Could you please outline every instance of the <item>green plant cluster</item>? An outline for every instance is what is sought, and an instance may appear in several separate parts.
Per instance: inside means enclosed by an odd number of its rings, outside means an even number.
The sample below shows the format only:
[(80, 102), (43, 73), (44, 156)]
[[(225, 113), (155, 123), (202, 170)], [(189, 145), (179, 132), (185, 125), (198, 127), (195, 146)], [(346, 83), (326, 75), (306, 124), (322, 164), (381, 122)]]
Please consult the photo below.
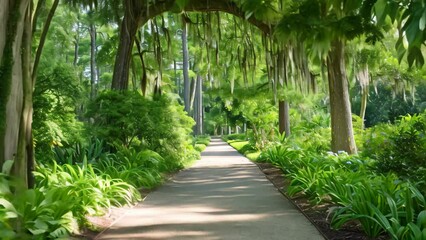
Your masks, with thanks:
[(295, 196), (301, 194), (309, 198), (312, 204), (330, 204), (331, 226), (337, 229), (349, 222), (357, 221), (362, 229), (368, 236), (373, 238), (386, 233), (394, 239), (425, 239), (426, 235), (425, 214), (426, 204), (424, 196), (416, 185), (406, 181), (401, 181), (396, 175), (390, 174), (386, 175), (376, 174), (373, 170), (376, 161), (360, 156), (350, 156), (346, 154), (320, 153), (312, 149), (308, 150), (303, 147), (295, 147), (294, 143), (285, 142), (273, 145), (261, 153), (258, 161), (268, 161), (280, 168), (290, 180), (290, 185), (287, 190), (290, 196)]
[(194, 149), (200, 152), (204, 151), (207, 146), (209, 145), (210, 141), (210, 136), (208, 135), (201, 135), (194, 137), (193, 141), (194, 147)]
[(162, 177), (161, 173), (167, 170), (166, 160), (157, 153), (151, 150), (136, 151), (134, 148), (129, 149), (123, 148), (115, 154), (110, 154), (94, 163), (95, 172), (99, 175), (105, 175), (115, 179), (121, 179), (133, 186), (137, 188), (143, 187), (144, 188), (150, 189), (162, 182)]
[(121, 179), (113, 178), (107, 174), (96, 172), (92, 166), (86, 162), (80, 166), (67, 164), (60, 166), (55, 162), (48, 166), (40, 165), (34, 173), (37, 181), (36, 189), (22, 190), (16, 190), (24, 188), (16, 181), (11, 180), (8, 174), (13, 162), (8, 160), (3, 167), (3, 172), (0, 176), (0, 234), (3, 239), (54, 239), (67, 236), (71, 233), (76, 233), (82, 225), (86, 224), (86, 215), (102, 215), (112, 206), (120, 206), (133, 203), (141, 199), (139, 193), (136, 188)]
[(395, 173), (403, 179), (408, 179), (414, 182), (426, 182), (426, 133), (426, 112), (421, 114), (409, 115), (403, 117), (394, 124), (380, 124), (367, 130), (365, 136), (363, 156), (369, 157), (377, 160), (375, 167), (378, 172), (383, 173)]
[(112, 151), (116, 150), (114, 146), (134, 147), (137, 149), (149, 149), (158, 153), (165, 159), (168, 170), (171, 171), (182, 168), (189, 161), (194, 160), (199, 158), (199, 153), (195, 150), (190, 137), (194, 123), (193, 119), (187, 116), (182, 107), (177, 100), (177, 96), (171, 95), (164, 95), (151, 99), (145, 98), (138, 93), (129, 91), (125, 92), (108, 91), (100, 94), (88, 107), (87, 116), (93, 123), (90, 127), (90, 134), (105, 141), (107, 145), (112, 146)]
[(78, 142), (84, 142), (84, 124), (77, 118), (76, 110), (82, 102), (82, 88), (75, 72), (75, 69), (64, 63), (59, 63), (50, 68), (42, 69), (37, 78), (33, 101), (34, 112), (33, 121), (33, 131), (35, 146), (35, 151), (36, 157), (39, 162), (49, 162), (54, 156), (53, 149), (64, 146), (68, 147)]
[[(163, 173), (171, 170), (170, 165), (159, 153), (151, 150), (137, 150), (132, 147), (128, 148), (121, 145), (115, 145), (115, 153), (107, 152), (102, 141), (95, 139), (88, 145), (77, 144), (70, 148), (55, 150), (56, 160), (50, 164), (40, 165), (34, 173), (37, 184), (35, 189), (26, 191), (17, 198), (8, 197), (12, 202), (2, 201), (0, 205), (4, 206), (3, 225), (0, 226), (0, 232), (4, 232), (6, 239), (13, 239), (23, 234), (28, 237), (30, 236), (41, 239), (62, 237), (72, 233), (76, 233), (81, 226), (91, 227), (85, 217), (96, 215), (102, 215), (113, 206), (123, 206), (141, 200), (138, 188), (150, 189), (161, 183), (163, 179)], [(194, 143), (204, 146), (209, 142), (209, 136), (201, 136), (194, 139)], [(24, 225), (23, 229), (18, 229), (14, 226), (19, 223)], [(1, 183), (9, 184), (9, 180), (3, 177)], [(11, 190), (5, 192), (12, 196)]]

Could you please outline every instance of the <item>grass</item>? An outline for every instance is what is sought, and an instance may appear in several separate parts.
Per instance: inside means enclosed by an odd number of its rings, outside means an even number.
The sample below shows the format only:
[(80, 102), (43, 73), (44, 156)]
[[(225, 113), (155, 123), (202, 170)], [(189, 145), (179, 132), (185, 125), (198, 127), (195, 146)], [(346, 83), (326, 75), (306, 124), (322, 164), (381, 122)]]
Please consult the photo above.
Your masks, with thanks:
[(245, 156), (252, 161), (256, 161), (259, 156), (261, 152), (258, 150), (252, 148), (248, 141), (234, 140), (229, 140), (228, 142), (232, 147)]

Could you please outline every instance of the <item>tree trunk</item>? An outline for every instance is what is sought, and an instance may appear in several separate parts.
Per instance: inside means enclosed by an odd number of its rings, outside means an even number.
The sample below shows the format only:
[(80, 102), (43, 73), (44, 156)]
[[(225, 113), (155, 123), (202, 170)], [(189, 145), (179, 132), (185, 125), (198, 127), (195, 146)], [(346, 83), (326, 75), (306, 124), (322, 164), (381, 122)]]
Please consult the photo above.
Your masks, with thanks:
[(74, 39), (74, 55), (73, 66), (76, 67), (78, 62), (79, 50), (80, 34), (80, 25), (81, 24), (77, 23), (77, 27), (76, 31), (77, 31), (75, 36)]
[(0, 0), (0, 5), (3, 9), (0, 13), (0, 86), (0, 167), (7, 160), (14, 160), (13, 174), (27, 186), (29, 173), (28, 168), (29, 164), (33, 163), (31, 127), (32, 121), (32, 93), (33, 87), (31, 73), (31, 21), (30, 0), (20, 0), (16, 1)]
[(366, 111), (368, 100), (369, 88), (367, 87), (368, 88), (363, 88), (362, 91), (361, 96), (362, 94), (361, 101), (360, 116), (362, 123), (362, 129), (366, 128), (365, 127), (365, 117)]
[(42, 52), (47, 36), (50, 25), (59, 3), (59, 0), (55, 0), (50, 10), (47, 18), (45, 23), (44, 24), (42, 33), (40, 37), (40, 41), (35, 55), (32, 73), (33, 84), (35, 85), (35, 82), (37, 74), (38, 67), (41, 57)]
[(196, 123), (195, 128), (195, 132), (194, 130), (195, 135), (202, 135), (203, 133), (203, 102), (202, 83), (202, 79), (200, 75), (198, 75), (197, 78), (197, 82), (195, 87), (196, 89), (195, 95), (194, 112), (194, 119)]
[[(285, 136), (288, 137), (291, 135), (290, 125), (289, 102), (281, 99), (279, 101), (279, 133), (281, 134), (285, 133)], [(288, 85), (287, 72), (288, 74), (287, 67), (287, 59), (285, 55), (285, 52), (282, 48), (278, 53), (276, 66), (277, 70), (277, 82), (279, 82), (284, 91), (286, 89), (283, 87)]]
[(345, 67), (344, 42), (335, 39), (332, 44), (332, 48), (328, 54), (327, 61), (330, 102), (331, 120), (332, 139), (331, 143), (332, 151), (336, 152), (340, 151), (344, 151), (350, 154), (358, 153), (354, 139), (352, 123), (352, 119), (347, 77)]
[[(128, 87), (128, 80), (131, 54), (136, 32), (139, 26), (143, 25), (150, 19), (154, 17), (170, 10), (177, 5), (176, 4), (175, 0), (171, 0), (155, 1), (148, 6), (147, 5), (148, 1), (132, 0), (124, 0), (124, 17), (120, 29), (120, 37), (118, 49), (115, 61), (112, 85), (110, 88), (120, 90), (126, 90)], [(211, 4), (209, 0), (188, 0), (183, 10), (188, 11), (210, 12), (211, 11), (222, 11), (245, 19), (260, 29), (263, 33), (270, 33), (272, 29), (270, 25), (258, 20), (253, 16), (247, 18), (245, 13), (237, 4), (227, 0), (219, 0), (215, 1), (215, 4)], [(189, 105), (186, 100), (185, 110), (188, 110)], [(188, 29), (184, 28), (184, 32)]]
[(125, 8), (125, 12), (120, 29), (120, 41), (116, 57), (114, 68), (113, 79), (111, 88), (115, 90), (128, 90), (128, 84), (129, 70), (133, 47), (137, 30), (139, 26), (138, 21), (139, 17), (134, 15), (133, 9), (131, 9), (131, 6), (126, 6), (132, 4), (126, 4)]
[(91, 22), (89, 28), (90, 40), (90, 44), (91, 48), (90, 51), (90, 55), (91, 83), (91, 90), (90, 99), (94, 99), (96, 96), (97, 73), (96, 64), (96, 26), (92, 23)]
[(279, 100), (279, 130), (280, 134), (286, 133), (284, 134), (286, 135), (284, 136), (289, 137), (291, 133), (290, 126), (289, 106), (289, 103), (286, 101)]
[(188, 48), (187, 35), (188, 37), (187, 30), (187, 26), (188, 28), (186, 21), (184, 17), (182, 17), (182, 42), (183, 62), (183, 69), (184, 89), (184, 108), (185, 110), (189, 115), (190, 111), (190, 88), (189, 69), (189, 57)]

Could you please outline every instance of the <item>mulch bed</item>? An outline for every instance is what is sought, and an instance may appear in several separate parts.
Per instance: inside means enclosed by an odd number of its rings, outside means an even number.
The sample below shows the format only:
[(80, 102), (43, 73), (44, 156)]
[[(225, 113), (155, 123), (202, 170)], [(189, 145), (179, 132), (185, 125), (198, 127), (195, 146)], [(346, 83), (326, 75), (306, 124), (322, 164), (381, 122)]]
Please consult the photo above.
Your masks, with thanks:
[[(299, 195), (292, 198), (285, 194), (290, 183), (289, 179), (285, 178), (281, 170), (270, 163), (261, 163), (257, 162), (256, 164), (259, 168), (281, 193), (293, 203), (312, 223), (322, 234), (326, 239), (333, 240), (342, 240), (346, 239), (355, 240), (372, 240), (363, 233), (360, 227), (355, 221), (344, 225), (341, 230), (333, 230), (330, 226), (330, 218), (328, 212), (332, 205), (328, 204), (313, 206), (306, 197)], [(376, 238), (376, 240), (383, 240), (390, 239), (387, 235)]]

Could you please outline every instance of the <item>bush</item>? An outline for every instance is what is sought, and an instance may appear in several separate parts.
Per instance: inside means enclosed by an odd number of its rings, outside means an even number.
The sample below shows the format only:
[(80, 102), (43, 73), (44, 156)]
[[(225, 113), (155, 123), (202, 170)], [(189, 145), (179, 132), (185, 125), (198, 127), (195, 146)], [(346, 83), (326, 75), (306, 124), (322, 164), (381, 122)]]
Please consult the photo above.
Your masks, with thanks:
[(383, 124), (378, 125), (369, 130), (365, 141), (363, 155), (377, 160), (376, 166), (377, 172), (384, 173), (392, 172), (403, 178), (410, 179), (417, 182), (426, 180), (424, 175), (426, 167), (426, 117), (426, 112), (420, 115), (407, 116), (400, 119), (395, 125)]
[(199, 152), (201, 152), (205, 150), (207, 146), (203, 144), (198, 144), (198, 143), (194, 145), (194, 149), (198, 151)]
[[(138, 149), (149, 149), (159, 153), (165, 160), (168, 172), (183, 168), (186, 161), (194, 160), (199, 157), (199, 153), (194, 150), (190, 136), (194, 122), (192, 118), (188, 117), (174, 95), (164, 95), (153, 100), (146, 99), (136, 92), (127, 91), (125, 92), (107, 91), (100, 94), (89, 106), (87, 116), (93, 118), (92, 135), (105, 140), (108, 145), (115, 146), (120, 145), (128, 148), (132, 146)], [(117, 147), (112, 147), (112, 151), (117, 151)]]
[[(37, 239), (54, 239), (67, 236), (70, 233), (76, 232), (78, 228), (77, 222), (72, 210), (77, 206), (77, 202), (68, 196), (69, 191), (69, 187), (60, 187), (40, 188), (25, 190), (19, 182), (13, 179), (7, 174), (10, 169), (7, 165), (12, 166), (13, 161), (8, 161), (4, 164), (3, 171), (0, 175), (0, 234), (3, 239), (28, 239), (34, 237)], [(16, 189), (13, 194), (11, 189)]]
[(232, 134), (224, 136), (221, 138), (225, 141), (236, 140), (245, 141), (247, 138), (246, 134)]
[(194, 138), (194, 144), (202, 144), (206, 146), (209, 145), (211, 139), (209, 135), (199, 135)]
[(120, 179), (127, 183), (131, 184), (134, 187), (138, 188), (142, 187), (150, 189), (158, 185), (162, 180), (161, 172), (167, 170), (168, 168), (165, 164), (165, 160), (157, 153), (151, 150), (137, 151), (134, 149), (127, 149), (123, 148), (115, 154), (111, 154), (95, 163), (94, 164), (94, 169), (97, 174), (101, 175), (105, 175), (113, 179)]
[(422, 233), (426, 231), (426, 226), (422, 222), (426, 221), (425, 198), (416, 186), (408, 182), (398, 180), (397, 176), (390, 174), (385, 176), (376, 174), (370, 170), (375, 162), (359, 156), (350, 156), (346, 154), (319, 154), (312, 150), (310, 151), (292, 148), (287, 142), (282, 145), (275, 145), (262, 152), (261, 159), (272, 163), (281, 168), (290, 180), (290, 185), (287, 190), (289, 195), (303, 194), (315, 204), (324, 203), (331, 204), (330, 212), (332, 217), (332, 227), (341, 228), (346, 222), (357, 221), (368, 236), (373, 238), (387, 232), (393, 239), (423, 239)]
[(55, 161), (51, 166), (39, 166), (34, 173), (37, 183), (36, 187), (40, 189), (47, 189), (58, 188), (65, 189), (66, 193), (65, 197), (75, 203), (72, 209), (73, 214), (80, 222), (84, 222), (86, 214), (93, 215), (103, 214), (105, 210), (113, 206), (120, 206), (140, 200), (140, 193), (132, 186), (120, 179), (113, 179), (107, 175), (98, 176), (90, 164), (84, 164), (80, 166), (66, 164), (61, 166), (57, 165)]

